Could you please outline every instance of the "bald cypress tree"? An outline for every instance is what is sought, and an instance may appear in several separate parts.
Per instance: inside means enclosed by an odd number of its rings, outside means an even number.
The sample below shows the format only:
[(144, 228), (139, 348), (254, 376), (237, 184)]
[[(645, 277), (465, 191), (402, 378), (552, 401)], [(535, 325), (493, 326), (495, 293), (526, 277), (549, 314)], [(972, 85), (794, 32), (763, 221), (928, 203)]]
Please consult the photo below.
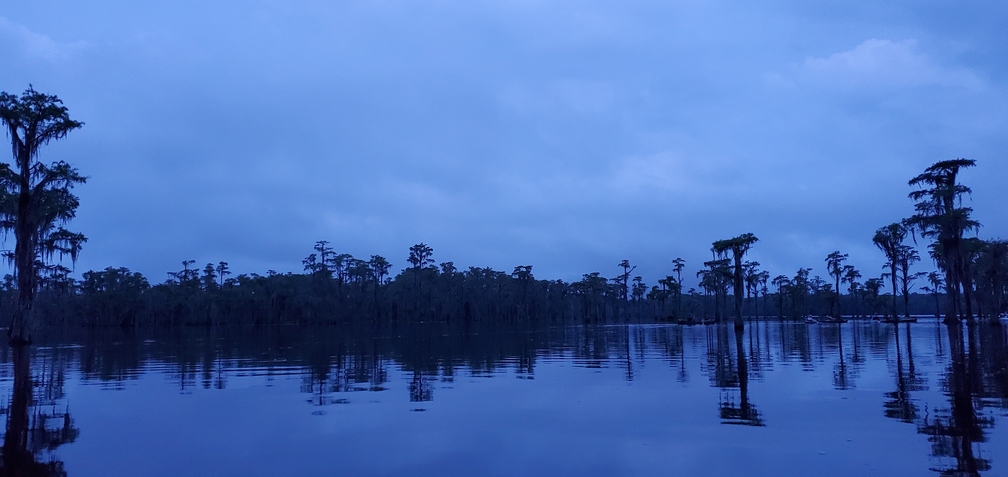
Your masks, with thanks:
[(843, 263), (850, 256), (839, 251), (834, 251), (827, 256), (825, 260), (828, 272), (835, 280), (835, 299), (831, 304), (831, 313), (835, 304), (836, 310), (832, 315), (838, 320), (842, 317), (842, 311), (840, 305), (840, 284), (843, 273)]
[(712, 245), (712, 250), (720, 256), (726, 256), (730, 251), (734, 262), (733, 274), (735, 323), (734, 325), (737, 330), (743, 329), (744, 325), (742, 317), (742, 302), (744, 293), (742, 259), (752, 245), (758, 241), (757, 237), (750, 233), (746, 233), (734, 238), (716, 241)]
[(11, 344), (26, 344), (31, 342), (29, 327), (41, 269), (56, 256), (68, 256), (74, 260), (86, 239), (83, 235), (68, 231), (63, 226), (75, 216), (79, 201), (72, 191), (74, 186), (85, 182), (86, 178), (78, 173), (77, 169), (62, 160), (47, 165), (39, 160), (39, 149), (51, 141), (62, 139), (71, 131), (80, 128), (84, 123), (70, 119), (67, 109), (57, 97), (40, 93), (30, 87), (19, 96), (0, 91), (0, 121), (5, 127), (12, 144), (13, 164), (0, 164), (0, 226), (8, 233), (13, 232), (15, 243), (14, 252), (6, 252), (6, 258), (13, 264), (17, 290), (17, 305), (7, 332)]
[(960, 291), (963, 295), (964, 315), (969, 324), (973, 322), (971, 293), (973, 287), (963, 246), (964, 234), (979, 229), (980, 223), (971, 218), (972, 208), (963, 206), (962, 198), (971, 194), (971, 189), (957, 181), (960, 170), (976, 166), (974, 160), (959, 158), (934, 163), (922, 173), (909, 181), (909, 186), (917, 188), (908, 195), (915, 203), (915, 214), (905, 222), (924, 237), (933, 239), (934, 258), (944, 275), (947, 297), (946, 322), (957, 322), (961, 319), (959, 307)]
[(907, 235), (908, 231), (901, 223), (894, 223), (887, 226), (877, 229), (872, 242), (885, 254), (887, 261), (885, 265), (891, 269), (888, 275), (891, 280), (892, 286), (892, 319), (898, 321), (896, 298), (898, 294), (897, 289), (897, 284), (900, 248)]

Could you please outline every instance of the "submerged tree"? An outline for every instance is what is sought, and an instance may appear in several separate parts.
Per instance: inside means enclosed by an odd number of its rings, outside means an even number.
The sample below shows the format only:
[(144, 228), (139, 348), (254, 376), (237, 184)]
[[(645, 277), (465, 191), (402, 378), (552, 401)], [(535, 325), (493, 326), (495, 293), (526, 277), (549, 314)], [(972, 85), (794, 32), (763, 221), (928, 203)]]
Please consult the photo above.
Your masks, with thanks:
[[(756, 261), (746, 261), (743, 265), (745, 286), (746, 290), (746, 300), (748, 300), (755, 294), (758, 299), (759, 283), (761, 272), (759, 269), (760, 263)], [(756, 318), (759, 318), (758, 301), (754, 305)]]
[(750, 233), (746, 233), (730, 239), (716, 241), (712, 244), (714, 252), (720, 255), (726, 255), (730, 250), (734, 261), (733, 279), (735, 304), (735, 329), (740, 330), (745, 326), (742, 317), (742, 303), (744, 290), (742, 258), (750, 248), (754, 244), (758, 241), (757, 237)]
[[(835, 286), (836, 298), (834, 301), (836, 305), (836, 311), (833, 317), (840, 318), (842, 313), (840, 307), (840, 284), (844, 271), (843, 264), (847, 259), (849, 255), (838, 251), (834, 251), (827, 256), (826, 261), (828, 273), (835, 279)], [(831, 313), (833, 310), (833, 303), (831, 303)]]
[(673, 270), (676, 274), (676, 282), (678, 286), (676, 290), (676, 313), (678, 318), (681, 318), (682, 292), (682, 282), (681, 273), (685, 266), (685, 260), (678, 257), (672, 261), (673, 265)]
[[(851, 265), (845, 265), (842, 271), (843, 275), (841, 281), (848, 284), (848, 291), (850, 299), (850, 303), (854, 304), (855, 302), (854, 298), (857, 294), (857, 292), (862, 285), (857, 280), (863, 277), (856, 268)], [(851, 311), (853, 316), (857, 311), (856, 307)]]
[(989, 240), (981, 242), (972, 267), (977, 294), (978, 314), (981, 314), (986, 308), (988, 317), (993, 321), (997, 320), (999, 315), (1005, 311), (1005, 302), (1004, 297), (1008, 283), (1008, 241), (1002, 240)]
[(66, 255), (75, 260), (86, 238), (81, 234), (68, 231), (63, 226), (75, 216), (79, 201), (71, 189), (77, 184), (84, 183), (86, 178), (66, 162), (58, 161), (48, 165), (39, 161), (38, 154), (41, 146), (64, 137), (71, 131), (81, 127), (83, 123), (69, 118), (68, 111), (57, 97), (40, 93), (29, 87), (20, 97), (0, 91), (0, 120), (6, 128), (12, 144), (13, 166), (0, 163), (0, 226), (6, 232), (13, 232), (15, 239), (15, 251), (6, 253), (8, 259), (13, 265), (18, 289), (17, 303), (8, 332), (8, 338), (12, 343), (25, 344), (31, 341), (29, 327), (41, 269), (57, 255), (61, 258)]
[(875, 277), (866, 279), (864, 286), (864, 299), (871, 312), (872, 317), (877, 316), (877, 311), (880, 292), (884, 285), (884, 280), (881, 278), (873, 278)]
[(935, 316), (936, 318), (940, 317), (940, 308), (939, 295), (942, 288), (943, 288), (944, 282), (939, 273), (934, 271), (927, 273), (928, 285), (923, 286), (922, 290), (932, 295), (935, 303)]
[(915, 263), (921, 260), (919, 254), (913, 247), (906, 245), (901, 245), (898, 250), (897, 257), (899, 273), (899, 280), (903, 296), (905, 316), (908, 320), (910, 318), (909, 307), (909, 292), (913, 282), (922, 277), (925, 276), (925, 272), (910, 273), (910, 267)]
[(927, 168), (925, 172), (909, 180), (909, 186), (919, 188), (908, 195), (914, 201), (916, 213), (905, 222), (924, 237), (934, 239), (934, 255), (939, 267), (945, 276), (945, 287), (948, 298), (946, 302), (946, 321), (956, 321), (960, 319), (958, 310), (960, 290), (964, 296), (965, 314), (967, 320), (972, 321), (971, 291), (972, 285), (970, 277), (966, 270), (967, 266), (962, 245), (964, 233), (978, 229), (980, 224), (971, 218), (972, 208), (962, 206), (962, 196), (972, 193), (969, 188), (958, 183), (958, 174), (961, 169), (975, 166), (975, 160), (959, 159), (940, 161)]
[(873, 242), (885, 255), (887, 259), (885, 266), (890, 268), (888, 275), (891, 279), (892, 287), (892, 306), (891, 310), (893, 319), (897, 319), (897, 311), (896, 306), (898, 269), (900, 261), (900, 251), (908, 231), (901, 223), (894, 223), (887, 226), (879, 228), (876, 232), (873, 238)]

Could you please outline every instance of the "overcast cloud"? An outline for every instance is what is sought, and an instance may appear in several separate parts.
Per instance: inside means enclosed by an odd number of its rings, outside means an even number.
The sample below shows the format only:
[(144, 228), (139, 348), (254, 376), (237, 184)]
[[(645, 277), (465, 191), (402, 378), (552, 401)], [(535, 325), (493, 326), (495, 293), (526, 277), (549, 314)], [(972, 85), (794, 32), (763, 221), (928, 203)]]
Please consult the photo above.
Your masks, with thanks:
[(834, 250), (845, 251), (866, 276), (880, 274), (883, 258), (870, 241), (875, 229), (912, 213), (906, 181), (938, 159), (976, 158), (979, 167), (964, 174), (985, 238), (1006, 237), (1008, 157), (1008, 6), (1001, 2), (762, 2), (420, 1), (307, 2), (152, 1), (24, 2), (0, 7), (0, 89), (20, 94), (31, 82), (37, 90), (58, 95), (85, 127), (42, 151), (42, 160), (68, 160), (91, 178), (79, 191), (82, 203), (72, 227), (90, 237), (76, 270), (126, 266), (160, 282), (186, 258), (202, 264), (226, 260), (236, 272), (296, 271), (316, 240), (329, 240), (337, 250), (363, 258), (379, 253), (402, 268), (410, 245), (423, 241), (435, 248), (435, 260), (505, 270), (531, 263), (536, 277), (572, 280), (591, 270), (615, 277), (619, 260), (630, 259), (649, 283), (669, 273), (673, 257), (684, 257), (691, 278), (715, 241), (751, 231), (761, 239), (750, 255), (777, 276), (806, 266), (825, 276), (824, 257)]

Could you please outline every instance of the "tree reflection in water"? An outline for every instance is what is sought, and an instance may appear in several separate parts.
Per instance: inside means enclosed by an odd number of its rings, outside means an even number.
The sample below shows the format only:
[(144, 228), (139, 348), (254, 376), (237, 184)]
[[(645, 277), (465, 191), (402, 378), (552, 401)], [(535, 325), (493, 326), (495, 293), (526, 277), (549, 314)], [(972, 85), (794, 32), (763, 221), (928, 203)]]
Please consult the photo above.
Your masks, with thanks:
[(926, 381), (917, 374), (913, 358), (912, 337), (909, 323), (906, 323), (906, 352), (907, 358), (906, 367), (904, 366), (903, 353), (901, 349), (899, 327), (899, 323), (893, 323), (894, 338), (897, 357), (896, 382), (896, 390), (885, 393), (888, 400), (884, 403), (885, 415), (890, 418), (896, 419), (908, 423), (913, 423), (919, 418), (919, 407), (912, 401), (911, 392), (927, 390)]
[[(38, 384), (32, 379), (29, 347), (25, 345), (15, 345), (10, 350), (14, 371), (12, 392), (6, 414), (7, 420), (0, 462), (0, 476), (66, 476), (62, 462), (52, 459), (39, 459), (43, 455), (48, 454), (63, 444), (73, 442), (79, 434), (79, 430), (73, 426), (73, 420), (68, 410), (59, 413), (55, 401), (48, 399), (54, 396), (61, 396), (62, 372), (50, 367), (51, 374), (43, 377)], [(33, 395), (37, 387), (41, 396)]]
[[(911, 393), (927, 389), (926, 380), (918, 374), (914, 360), (911, 326), (906, 323), (906, 359), (904, 363), (899, 327), (893, 324), (895, 349), (897, 353), (896, 368), (896, 390), (886, 393), (887, 401), (883, 404), (886, 417), (914, 424), (918, 433), (926, 435), (931, 445), (931, 456), (937, 464), (931, 468), (941, 476), (978, 476), (991, 469), (991, 463), (978, 455), (976, 444), (986, 442), (986, 431), (993, 427), (994, 419), (980, 414), (986, 401), (992, 398), (1004, 408), (1005, 389), (987, 390), (987, 381), (998, 382), (998, 377), (1005, 373), (1005, 333), (1001, 326), (972, 325), (967, 328), (969, 337), (968, 342), (962, 324), (950, 323), (945, 325), (948, 335), (948, 347), (935, 347), (936, 358), (947, 352), (950, 360), (943, 374), (942, 387), (948, 399), (948, 407), (939, 407), (921, 411)], [(982, 353), (978, 348), (980, 341), (986, 339), (986, 346)], [(940, 337), (940, 326), (936, 334)]]
[[(669, 388), (712, 387), (718, 390), (718, 417), (707, 416), (711, 424), (782, 427), (788, 421), (777, 413), (787, 391), (761, 387), (765, 374), (773, 373), (775, 368), (799, 370), (802, 380), (817, 380), (835, 396), (850, 391), (866, 366), (891, 370), (893, 385), (872, 392), (883, 400), (881, 414), (874, 403), (868, 413), (913, 424), (906, 436), (926, 435), (931, 451), (917, 457), (941, 475), (980, 475), (993, 466), (978, 446), (989, 440), (995, 420), (988, 407), (1005, 408), (1008, 401), (1008, 380), (1005, 329), (994, 327), (959, 328), (942, 326), (938, 333), (919, 324), (896, 326), (854, 320), (848, 324), (748, 323), (749, 329), (736, 334), (729, 326), (635, 325), (531, 328), (466, 325), (418, 327), (414, 323), (397, 329), (322, 327), (317, 328), (173, 329), (168, 332), (148, 331), (92, 330), (81, 336), (49, 336), (48, 343), (74, 345), (5, 350), (11, 360), (0, 372), (14, 375), (0, 475), (64, 475), (52, 451), (78, 436), (72, 419), (62, 406), (64, 374), (108, 388), (129, 389), (128, 383), (145, 374), (160, 373), (181, 390), (209, 394), (251, 377), (270, 387), (277, 378), (292, 381), (313, 407), (363, 402), (350, 393), (388, 392), (395, 395), (388, 401), (422, 403), (471, 384), (472, 380), (455, 381), (460, 374), (488, 379), (509, 372), (539, 388), (548, 387), (558, 371), (626, 380), (629, 389), (656, 390), (664, 396)], [(928, 376), (944, 390), (947, 399), (928, 393)], [(874, 386), (873, 380), (862, 378), (861, 388)], [(943, 340), (940, 349), (933, 344), (932, 334)], [(762, 408), (753, 405), (751, 394), (757, 394)], [(667, 381), (655, 382), (655, 378), (667, 371)], [(801, 387), (807, 382), (787, 381)], [(327, 415), (318, 408), (311, 414)]]
[(993, 427), (993, 419), (981, 416), (975, 405), (983, 394), (983, 380), (979, 373), (976, 349), (977, 337), (977, 325), (969, 326), (970, 339), (969, 343), (970, 351), (967, 355), (962, 324), (948, 323), (950, 364), (945, 376), (945, 390), (950, 399), (949, 408), (935, 410), (934, 416), (925, 417), (918, 425), (918, 432), (928, 436), (933, 456), (944, 461), (951, 459), (955, 463), (932, 468), (944, 476), (974, 476), (991, 469), (990, 461), (976, 456), (974, 444), (986, 441), (985, 430)]
[[(843, 323), (836, 323), (838, 353), (838, 363), (834, 366), (833, 379), (834, 388), (838, 390), (848, 390), (854, 388), (854, 373), (846, 361), (843, 339)], [(857, 350), (856, 327), (852, 326), (855, 331), (855, 356), (857, 356)], [(829, 324), (824, 325), (829, 327)]]
[[(729, 424), (753, 426), (766, 426), (757, 408), (749, 400), (749, 378), (748, 363), (743, 346), (742, 330), (736, 330), (735, 334), (736, 354), (736, 375), (739, 393), (739, 400), (737, 405), (727, 394), (723, 393), (719, 404), (720, 416), (723, 424)], [(727, 329), (727, 327), (718, 326)]]

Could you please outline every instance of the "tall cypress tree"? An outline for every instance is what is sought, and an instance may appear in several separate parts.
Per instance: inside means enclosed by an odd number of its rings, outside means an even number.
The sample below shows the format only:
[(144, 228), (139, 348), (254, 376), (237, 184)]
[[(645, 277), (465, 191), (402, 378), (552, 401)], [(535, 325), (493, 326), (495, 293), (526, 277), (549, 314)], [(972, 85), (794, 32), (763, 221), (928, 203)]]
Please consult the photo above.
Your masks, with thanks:
[(13, 164), (0, 163), (0, 228), (13, 233), (16, 244), (13, 252), (6, 252), (7, 259), (13, 264), (18, 292), (17, 305), (8, 332), (10, 343), (17, 345), (29, 344), (31, 340), (29, 329), (40, 272), (51, 263), (54, 256), (70, 256), (74, 261), (86, 238), (81, 234), (68, 231), (63, 226), (75, 216), (79, 201), (72, 191), (74, 186), (87, 180), (75, 168), (63, 161), (46, 164), (40, 161), (38, 156), (41, 146), (63, 138), (71, 131), (81, 127), (84, 123), (70, 119), (67, 109), (56, 96), (43, 94), (30, 87), (19, 96), (0, 91), (0, 120), (11, 140), (13, 156)]

